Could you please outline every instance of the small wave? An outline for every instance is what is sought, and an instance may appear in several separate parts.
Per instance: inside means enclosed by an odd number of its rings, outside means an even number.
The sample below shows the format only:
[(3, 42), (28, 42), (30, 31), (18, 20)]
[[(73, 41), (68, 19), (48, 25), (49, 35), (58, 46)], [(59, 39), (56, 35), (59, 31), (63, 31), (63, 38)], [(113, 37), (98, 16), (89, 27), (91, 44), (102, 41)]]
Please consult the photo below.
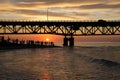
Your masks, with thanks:
[(94, 59), (91, 61), (97, 63), (110, 67), (119, 66), (120, 68), (120, 63), (115, 62), (113, 61), (102, 59)]
[(120, 46), (74, 46), (74, 48), (120, 48)]
[(95, 63), (103, 65), (110, 67), (116, 67), (116, 66), (120, 67), (120, 63), (113, 61), (102, 59), (97, 59), (93, 57), (82, 55), (79, 54), (78, 56), (81, 58), (86, 60), (92, 63)]

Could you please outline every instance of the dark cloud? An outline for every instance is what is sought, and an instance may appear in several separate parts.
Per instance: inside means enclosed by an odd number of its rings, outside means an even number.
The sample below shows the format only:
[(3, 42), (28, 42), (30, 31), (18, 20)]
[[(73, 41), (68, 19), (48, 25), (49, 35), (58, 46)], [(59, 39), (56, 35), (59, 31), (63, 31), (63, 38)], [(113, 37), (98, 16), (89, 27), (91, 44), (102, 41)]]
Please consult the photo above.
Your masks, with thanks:
[(36, 15), (37, 16), (46, 14), (44, 13), (46, 12), (41, 12), (34, 10), (27, 10), (23, 9), (19, 9), (17, 10), (13, 10), (13, 12), (15, 12), (19, 14), (32, 15)]
[(87, 0), (13, 0), (11, 1), (18, 2), (32, 2), (30, 3), (39, 2), (43, 2), (47, 4), (53, 4), (66, 3), (74, 3), (72, 2), (77, 3), (79, 2), (80, 3), (86, 2), (87, 3), (96, 2), (100, 2), (102, 0), (91, 0), (93, 1)]
[[(101, 12), (102, 12), (106, 14), (106, 12), (105, 11), (109, 10), (109, 9), (113, 11), (108, 14), (112, 14), (115, 12), (112, 10), (117, 9), (117, 11), (120, 7), (120, 3), (119, 5), (120, 1), (118, 0), (0, 0), (1, 5), (2, 4), (9, 3), (7, 8), (5, 4), (5, 6), (0, 7), (3, 10), (0, 10), (0, 14), (2, 12), (6, 13), (5, 16), (8, 13), (15, 13), (21, 15), (37, 16), (41, 16), (46, 15), (46, 7), (49, 7), (50, 11), (49, 9), (49, 16), (56, 17), (61, 17), (70, 18), (74, 19), (73, 18), (77, 19), (79, 16), (79, 18), (84, 17), (95, 16), (97, 19), (96, 15), (96, 14), (98, 15), (97, 16), (101, 16), (105, 15), (100, 13)], [(99, 9), (105, 9), (107, 10), (100, 10), (99, 12)], [(90, 9), (94, 9), (95, 10), (90, 10)], [(83, 11), (86, 10), (85, 12)], [(113, 3), (114, 1), (114, 5)], [(98, 13), (100, 14), (98, 14), (96, 13)], [(112, 17), (114, 17), (113, 15)], [(84, 12), (81, 12), (82, 11)]]
[(74, 16), (90, 16), (92, 14), (88, 13), (83, 12), (85, 13), (74, 12), (72, 13), (76, 15)]
[[(18, 4), (22, 2), (25, 3), (33, 4), (31, 3), (35, 4), (33, 3), (41, 3), (41, 2), (45, 4), (48, 4), (45, 6), (49, 5), (50, 4), (54, 4), (52, 5), (57, 4), (66, 3), (70, 4), (68, 3), (81, 3), (79, 4), (84, 3), (84, 4), (87, 3), (98, 3), (109, 2), (113, 3), (111, 2), (120, 2), (119, 0), (0, 0), (0, 3), (6, 2), (10, 2), (14, 4)], [(31, 4), (31, 6), (32, 6), (32, 5)]]
[[(37, 10), (25, 10), (25, 9), (17, 9), (17, 10), (12, 10), (11, 12), (13, 12), (13, 13), (21, 14), (21, 15), (26, 15), (26, 16), (29, 15), (29, 16), (33, 16), (34, 17), (34, 16), (43, 16), (43, 15), (46, 15), (47, 16), (47, 12), (42, 10), (41, 11), (37, 11)], [(51, 12), (49, 11), (49, 13), (48, 14), (49, 16), (52, 16), (52, 17), (64, 17), (64, 18), (78, 19), (78, 16), (87, 16), (90, 15), (90, 14), (87, 13), (77, 13), (77, 12), (72, 12), (73, 15), (68, 15), (66, 12), (64, 13), (63, 11), (62, 13), (58, 13), (58, 12)], [(73, 16), (74, 15), (74, 16)], [(76, 17), (77, 16), (77, 17)]]
[[(78, 3), (81, 4), (79, 6), (81, 7), (79, 8), (90, 9), (97, 9), (112, 8), (120, 8), (120, 4), (105, 4), (108, 3), (117, 2), (115, 3), (120, 2), (119, 0), (105, 0), (107, 1), (103, 0), (0, 0), (0, 3), (6, 3), (4, 2), (8, 3), (8, 2), (12, 4), (13, 5), (17, 6), (18, 7), (28, 7), (43, 6), (48, 6), (49, 8), (50, 5), (54, 6), (56, 4), (63, 4), (68, 3), (66, 4), (71, 4), (71, 7), (75, 6), (75, 3), (79, 4)], [(81, 5), (82, 3), (82, 7)]]
[[(19, 6), (28, 7), (38, 6), (45, 5), (46, 6), (58, 4), (62, 4), (66, 3), (69, 4), (73, 4), (74, 6), (74, 3), (84, 4), (88, 3), (92, 3), (101, 2), (105, 0), (90, 0), (92, 1), (88, 0), (4, 0), (4, 3), (5, 2), (9, 2), (7, 1), (11, 2), (11, 4), (15, 5), (21, 7)], [(1, 2), (3, 2), (3, 1), (0, 1)], [(41, 5), (41, 3), (42, 3), (42, 4)]]
[(91, 5), (86, 5), (80, 6), (80, 8), (87, 9), (103, 9), (116, 8), (120, 8), (120, 4), (93, 4)]
[(120, 2), (119, 0), (11, 0), (9, 1), (20, 2), (32, 2), (30, 3), (34, 2), (32, 3), (37, 2), (43, 2), (47, 4), (53, 4), (66, 3), (93, 3), (100, 2), (98, 3), (109, 2)]
[(0, 0), (0, 3), (5, 3), (11, 1), (9, 0)]
[[(35, 16), (41, 16), (46, 15), (47, 17), (47, 13), (44, 11), (28, 10), (20, 9), (18, 10), (14, 10), (10, 12), (12, 12), (23, 15), (29, 15), (34, 17)], [(49, 12), (49, 16), (60, 17), (75, 18), (73, 17), (68, 16), (63, 13), (61, 13)]]

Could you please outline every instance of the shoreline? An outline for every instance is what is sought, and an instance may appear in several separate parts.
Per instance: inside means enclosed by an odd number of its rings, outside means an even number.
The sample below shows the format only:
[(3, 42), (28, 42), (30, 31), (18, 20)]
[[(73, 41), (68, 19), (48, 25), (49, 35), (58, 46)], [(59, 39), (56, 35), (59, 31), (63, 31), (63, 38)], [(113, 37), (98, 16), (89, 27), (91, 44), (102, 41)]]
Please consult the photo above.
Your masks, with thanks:
[(45, 48), (60, 48), (62, 46), (39, 46), (35, 47), (32, 46), (28, 47), (0, 47), (0, 51), (5, 50), (12, 50), (25, 49), (32, 49)]

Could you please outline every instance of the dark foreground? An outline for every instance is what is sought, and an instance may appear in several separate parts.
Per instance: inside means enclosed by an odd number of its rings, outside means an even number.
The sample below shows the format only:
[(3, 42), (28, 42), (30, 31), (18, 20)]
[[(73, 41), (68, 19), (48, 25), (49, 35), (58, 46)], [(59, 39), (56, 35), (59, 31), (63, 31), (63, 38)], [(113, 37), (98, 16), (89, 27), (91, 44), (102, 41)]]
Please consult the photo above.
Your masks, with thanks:
[(24, 49), (8, 51), (0, 51), (0, 80), (119, 80), (120, 78), (120, 60), (119, 55), (120, 57), (120, 51), (119, 47), (102, 47), (98, 48), (94, 47), (78, 47), (76, 48), (52, 48), (28, 49)]

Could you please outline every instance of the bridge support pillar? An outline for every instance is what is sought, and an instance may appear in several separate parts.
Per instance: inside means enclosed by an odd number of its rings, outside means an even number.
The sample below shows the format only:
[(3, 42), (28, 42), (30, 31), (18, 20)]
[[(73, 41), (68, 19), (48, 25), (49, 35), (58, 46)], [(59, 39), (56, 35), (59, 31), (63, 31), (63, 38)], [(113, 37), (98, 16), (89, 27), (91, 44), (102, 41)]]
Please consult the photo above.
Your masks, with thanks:
[(64, 40), (62, 41), (64, 42), (63, 45), (64, 46), (68, 46), (68, 41), (69, 39), (65, 36)]
[(69, 45), (70, 47), (74, 47), (74, 39), (72, 35), (69, 39)]

